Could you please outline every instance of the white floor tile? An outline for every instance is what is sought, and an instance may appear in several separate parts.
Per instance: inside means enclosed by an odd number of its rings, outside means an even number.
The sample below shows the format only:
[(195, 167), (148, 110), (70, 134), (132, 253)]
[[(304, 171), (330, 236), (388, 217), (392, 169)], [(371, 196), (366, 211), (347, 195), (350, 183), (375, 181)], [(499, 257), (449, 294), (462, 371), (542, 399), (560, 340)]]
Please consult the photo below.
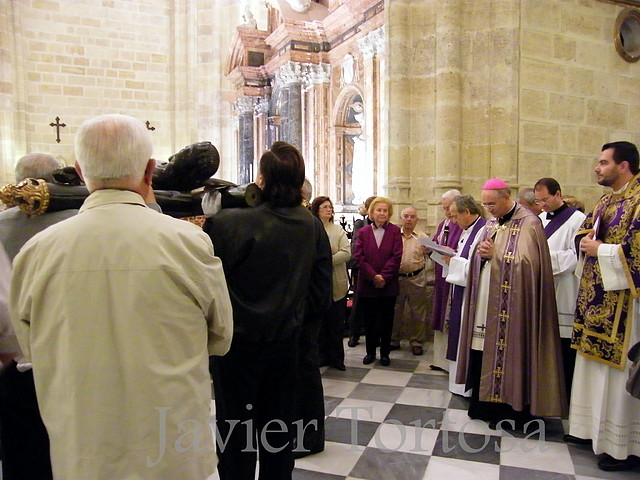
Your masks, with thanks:
[(323, 377), (322, 381), (324, 390), (324, 395), (327, 396), (345, 398), (355, 389), (358, 384), (357, 382), (350, 382), (346, 381), (327, 378)]
[(430, 457), (428, 465), (423, 479), (427, 480), (499, 480), (500, 475), (499, 465), (488, 464), (484, 463), (438, 457)]
[(450, 392), (443, 390), (436, 390), (420, 388), (406, 387), (400, 395), (396, 402), (396, 403), (419, 406), (423, 406), (443, 408), (447, 408), (451, 399), (452, 394)]
[(348, 475), (354, 467), (365, 448), (355, 445), (351, 445), (329, 442), (325, 442), (325, 450), (320, 453), (296, 460), (294, 468), (312, 471), (344, 476)]
[(386, 417), (393, 406), (393, 403), (354, 399), (346, 399), (339, 404), (330, 416), (347, 419), (353, 419), (363, 421), (383, 422)]
[(502, 465), (573, 475), (575, 471), (567, 445), (563, 443), (538, 441), (534, 439), (528, 439), (516, 438), (508, 434), (508, 432), (503, 432), (502, 440), (500, 445), (501, 451), (500, 456)]
[(389, 370), (375, 369), (367, 373), (360, 383), (364, 383), (380, 385), (396, 386), (405, 387), (411, 378), (412, 373)]
[(438, 429), (430, 429), (420, 428), (399, 424), (384, 423), (380, 425), (374, 436), (367, 446), (386, 451), (397, 451), (422, 455), (431, 455), (439, 433)]

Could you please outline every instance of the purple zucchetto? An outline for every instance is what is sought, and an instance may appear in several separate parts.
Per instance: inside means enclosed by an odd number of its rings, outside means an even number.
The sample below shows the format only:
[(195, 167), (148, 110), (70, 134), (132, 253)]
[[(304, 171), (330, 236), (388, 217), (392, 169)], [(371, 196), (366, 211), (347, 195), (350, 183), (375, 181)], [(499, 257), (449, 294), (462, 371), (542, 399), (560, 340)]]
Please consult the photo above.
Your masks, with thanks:
[(502, 180), (498, 178), (491, 178), (485, 182), (482, 188), (482, 190), (500, 190), (509, 188), (507, 184)]

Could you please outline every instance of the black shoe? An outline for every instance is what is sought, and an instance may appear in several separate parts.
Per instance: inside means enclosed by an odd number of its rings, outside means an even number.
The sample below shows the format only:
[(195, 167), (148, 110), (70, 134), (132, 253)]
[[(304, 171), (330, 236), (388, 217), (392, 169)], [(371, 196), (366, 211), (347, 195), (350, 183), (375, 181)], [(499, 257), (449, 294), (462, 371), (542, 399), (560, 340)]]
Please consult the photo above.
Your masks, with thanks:
[(434, 371), (448, 372), (444, 369), (443, 368), (436, 365), (429, 365), (429, 368)]
[(593, 440), (589, 439), (584, 439), (568, 434), (563, 435), (563, 440), (567, 443), (569, 443), (579, 445), (591, 445)]
[(390, 364), (390, 360), (388, 356), (381, 356), (380, 363), (383, 366), (389, 366)]
[(363, 364), (368, 365), (372, 363), (375, 359), (376, 358), (375, 355), (371, 355), (367, 354), (363, 359)]
[(356, 347), (359, 343), (359, 339), (354, 337), (350, 337), (350, 338), (348, 341), (348, 346), (352, 348)]
[(389, 347), (389, 351), (394, 351), (402, 349), (400, 345), (390, 345)]
[(631, 470), (640, 465), (640, 459), (633, 455), (628, 457), (624, 460), (619, 460), (614, 458), (607, 454), (603, 454), (605, 455), (599, 460), (597, 464), (600, 469), (604, 471), (626, 471)]
[(337, 364), (333, 364), (332, 367), (336, 369), (341, 371), (345, 371), (346, 369), (344, 363), (341, 363)]

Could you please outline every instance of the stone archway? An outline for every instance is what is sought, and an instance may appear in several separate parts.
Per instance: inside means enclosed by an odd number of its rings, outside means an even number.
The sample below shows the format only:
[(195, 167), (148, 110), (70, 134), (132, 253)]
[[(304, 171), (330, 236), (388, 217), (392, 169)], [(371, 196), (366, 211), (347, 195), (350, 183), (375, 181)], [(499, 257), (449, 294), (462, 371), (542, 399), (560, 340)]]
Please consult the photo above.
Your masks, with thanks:
[(334, 121), (334, 153), (335, 163), (333, 167), (335, 171), (336, 187), (336, 203), (343, 205), (345, 211), (355, 210), (374, 190), (374, 166), (372, 162), (372, 155), (367, 150), (365, 137), (368, 133), (365, 123), (365, 116), (366, 106), (364, 102), (362, 93), (356, 86), (348, 86), (340, 94), (337, 99), (333, 117)]

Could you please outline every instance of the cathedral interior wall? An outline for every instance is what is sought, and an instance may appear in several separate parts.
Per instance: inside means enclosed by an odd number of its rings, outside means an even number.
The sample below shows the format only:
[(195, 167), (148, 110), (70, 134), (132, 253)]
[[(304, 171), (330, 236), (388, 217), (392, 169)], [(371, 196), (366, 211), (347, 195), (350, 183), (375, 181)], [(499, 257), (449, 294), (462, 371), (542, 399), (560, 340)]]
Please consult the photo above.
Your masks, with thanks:
[(613, 40), (615, 19), (625, 6), (599, 1), (566, 1), (540, 0), (522, 2), (521, 29), (519, 156), (518, 174), (521, 185), (531, 185), (542, 175), (555, 177), (560, 183), (564, 192), (584, 200), (588, 208), (592, 207), (604, 191), (595, 184), (593, 172), (600, 149), (604, 143), (625, 139), (637, 144), (640, 140), (640, 64), (626, 62), (616, 51)]

